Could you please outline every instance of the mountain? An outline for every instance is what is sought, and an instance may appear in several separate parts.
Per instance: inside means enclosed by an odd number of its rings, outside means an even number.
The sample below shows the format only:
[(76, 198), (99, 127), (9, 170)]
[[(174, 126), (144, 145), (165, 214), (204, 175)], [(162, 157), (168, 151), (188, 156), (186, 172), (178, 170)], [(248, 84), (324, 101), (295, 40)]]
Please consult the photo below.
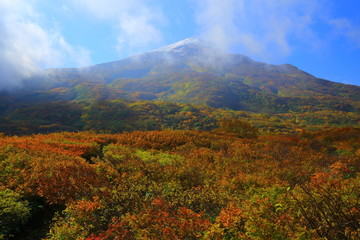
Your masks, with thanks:
[(211, 45), (196, 38), (189, 38), (179, 42), (142, 54), (118, 61), (100, 64), (84, 68), (50, 69), (43, 76), (36, 79), (29, 79), (28, 82), (41, 81), (35, 87), (30, 84), (15, 99), (26, 102), (37, 102), (61, 100), (71, 101), (76, 100), (101, 100), (121, 98), (135, 100), (157, 100), (210, 106), (216, 108), (227, 108), (237, 110), (245, 110), (255, 112), (266, 112), (270, 113), (294, 111), (307, 111), (311, 108), (316, 110), (331, 109), (346, 111), (359, 111), (360, 93), (360, 87), (333, 82), (317, 78), (289, 64), (279, 65), (273, 65), (255, 61), (246, 56), (237, 54), (229, 54), (218, 51)]

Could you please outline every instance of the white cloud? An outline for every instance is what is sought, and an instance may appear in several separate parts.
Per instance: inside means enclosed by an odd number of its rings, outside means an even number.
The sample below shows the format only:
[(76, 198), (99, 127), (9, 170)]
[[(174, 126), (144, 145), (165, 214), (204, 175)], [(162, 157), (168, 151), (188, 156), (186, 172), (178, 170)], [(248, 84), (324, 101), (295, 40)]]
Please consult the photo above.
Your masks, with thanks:
[(0, 5), (0, 88), (11, 88), (21, 85), (22, 79), (26, 78), (38, 73), (43, 68), (48, 68), (61, 66), (65, 61), (74, 63), (79, 66), (83, 66), (90, 63), (90, 57), (89, 52), (82, 48), (74, 47), (67, 43), (60, 33), (55, 31), (51, 31), (43, 27), (40, 22), (40, 16), (34, 9), (35, 1), (29, 0), (1, 0)]
[(155, 3), (154, 1), (146, 0), (101, 0), (103, 1), (95, 0), (72, 0), (78, 8), (84, 9), (93, 16), (94, 16), (103, 21), (110, 21), (113, 25), (116, 32), (116, 42), (115, 47), (119, 53), (123, 53), (123, 51), (129, 51), (128, 53), (138, 52), (144, 50), (150, 45), (160, 43), (163, 37), (159, 27), (164, 23), (164, 19), (163, 14), (160, 8), (154, 7)]
[(333, 26), (335, 35), (345, 37), (350, 43), (353, 47), (354, 48), (360, 48), (360, 26), (356, 26), (347, 19), (341, 18), (333, 18), (335, 19), (330, 19), (328, 20), (329, 24)]
[(62, 9), (66, 14), (71, 15), (73, 12), (71, 8), (70, 8), (65, 4), (63, 4), (62, 7)]
[(129, 45), (130, 49), (135, 49), (138, 47), (146, 46), (153, 43), (157, 43), (161, 41), (161, 32), (153, 25), (149, 21), (148, 16), (140, 16), (136, 18), (130, 15), (124, 15), (119, 23), (119, 27), (122, 33), (118, 37), (117, 48), (119, 52), (123, 49), (122, 45)]
[(222, 50), (227, 50), (232, 45), (237, 41), (233, 37), (239, 34), (239, 30), (236, 25), (237, 15), (243, 9), (242, 2), (233, 0), (229, 1), (222, 1), (220, 5), (218, 1), (210, 0), (199, 0), (199, 5), (198, 7), (199, 11), (197, 17), (197, 22), (200, 26), (200, 30), (202, 37), (211, 42), (217, 46)]
[(225, 50), (235, 47), (243, 53), (266, 59), (273, 57), (271, 56), (284, 57), (289, 56), (293, 50), (292, 41), (294, 39), (313, 46), (318, 44), (319, 40), (312, 30), (312, 25), (314, 22), (314, 16), (320, 5), (316, 1), (308, 0), (227, 0), (220, 3), (216, 0), (198, 0), (198, 6), (197, 23), (199, 26), (202, 37), (214, 42), (221, 48)]

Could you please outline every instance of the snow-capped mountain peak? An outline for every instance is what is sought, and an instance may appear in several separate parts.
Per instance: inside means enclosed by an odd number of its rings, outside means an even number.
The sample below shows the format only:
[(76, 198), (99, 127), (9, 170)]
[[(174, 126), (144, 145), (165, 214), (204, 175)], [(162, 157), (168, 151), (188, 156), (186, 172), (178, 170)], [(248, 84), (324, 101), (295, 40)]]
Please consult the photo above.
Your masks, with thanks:
[(187, 38), (178, 42), (162, 47), (153, 51), (154, 52), (173, 53), (181, 54), (186, 54), (190, 51), (198, 50), (202, 48), (203, 48), (203, 42), (197, 38), (193, 37), (189, 38)]

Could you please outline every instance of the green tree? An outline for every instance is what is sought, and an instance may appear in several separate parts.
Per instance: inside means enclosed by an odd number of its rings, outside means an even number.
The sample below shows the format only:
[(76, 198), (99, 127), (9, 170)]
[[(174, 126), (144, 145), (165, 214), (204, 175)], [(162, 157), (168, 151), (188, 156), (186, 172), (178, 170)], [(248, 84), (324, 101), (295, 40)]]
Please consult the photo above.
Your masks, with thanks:
[(96, 102), (92, 104), (85, 108), (83, 113), (82, 118), (85, 124), (85, 129), (87, 130), (108, 131), (116, 133), (117, 132), (121, 132), (127, 130), (133, 130), (128, 125), (126, 121), (131, 114), (126, 102), (118, 101), (106, 101)]
[(11, 233), (14, 233), (19, 227), (22, 223), (26, 222), (30, 215), (30, 210), (27, 202), (20, 199), (20, 195), (8, 189), (0, 190), (0, 239), (8, 239), (11, 237)]

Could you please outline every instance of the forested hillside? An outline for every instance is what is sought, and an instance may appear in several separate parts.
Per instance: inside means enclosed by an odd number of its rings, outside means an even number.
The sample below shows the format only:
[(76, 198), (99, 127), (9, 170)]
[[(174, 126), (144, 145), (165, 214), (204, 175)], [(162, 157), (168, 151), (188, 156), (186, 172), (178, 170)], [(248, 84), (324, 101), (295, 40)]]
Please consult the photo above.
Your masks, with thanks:
[(244, 55), (219, 52), (212, 46), (195, 38), (190, 38), (153, 51), (117, 61), (95, 65), (84, 68), (50, 69), (46, 70), (40, 74), (23, 80), (23, 86), (10, 92), (0, 92), (0, 111), (17, 108), (19, 105), (42, 104), (59, 101), (73, 102), (86, 101), (98, 101), (124, 99), (131, 101), (151, 100), (244, 111), (267, 114), (273, 114), (294, 112), (305, 113), (310, 111), (336, 111), (360, 113), (360, 86), (342, 84), (318, 78), (289, 64), (275, 65), (255, 61)]
[(183, 131), (138, 131), (113, 135), (88, 132), (74, 133), (68, 132), (18, 137), (0, 136), (0, 239), (85, 239), (89, 240), (112, 239), (359, 239), (360, 229), (359, 223), (360, 215), (359, 203), (360, 195), (359, 163), (360, 128), (336, 128), (314, 132), (305, 132), (291, 137), (275, 136), (256, 136), (256, 132), (246, 138), (239, 138), (238, 134), (228, 133), (226, 124), (222, 124), (217, 132)]
[(356, 112), (351, 112), (327, 109), (323, 110), (315, 106), (308, 106), (306, 111), (269, 114), (262, 114), (224, 109), (219, 109), (203, 106), (155, 101), (131, 101), (119, 99), (110, 101), (80, 101), (72, 102), (60, 101), (40, 103), (25, 103), (7, 106), (0, 115), (0, 132), (10, 135), (16, 134), (20, 135), (38, 133), (46, 133), (62, 131), (72, 131), (93, 130), (98, 132), (119, 133), (124, 131), (145, 130), (162, 130), (166, 129), (181, 130), (213, 130), (219, 127), (219, 122), (224, 119), (228, 120), (237, 119), (248, 123), (257, 128), (261, 134), (292, 134), (304, 130), (318, 130), (329, 127), (360, 127), (360, 114)]

